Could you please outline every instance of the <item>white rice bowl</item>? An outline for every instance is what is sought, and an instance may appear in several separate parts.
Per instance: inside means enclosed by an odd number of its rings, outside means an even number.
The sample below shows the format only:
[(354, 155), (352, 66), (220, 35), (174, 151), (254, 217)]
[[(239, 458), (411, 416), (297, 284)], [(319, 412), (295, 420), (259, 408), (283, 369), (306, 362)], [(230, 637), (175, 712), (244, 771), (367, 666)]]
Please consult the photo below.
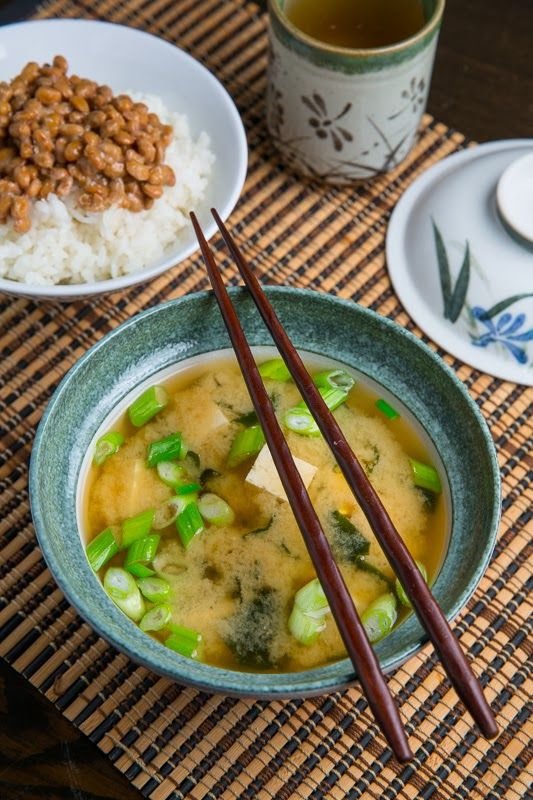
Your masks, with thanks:
[(87, 214), (77, 207), (73, 198), (69, 197), (65, 201), (54, 195), (34, 203), (31, 213), (31, 228), (26, 234), (17, 234), (10, 223), (0, 225), (0, 278), (41, 286), (93, 283), (138, 272), (153, 264), (175, 248), (181, 234), (190, 227), (189, 211), (196, 209), (203, 200), (215, 160), (208, 135), (203, 132), (193, 141), (186, 116), (167, 109), (159, 97), (152, 95), (129, 93), (135, 101), (145, 103), (151, 111), (157, 114), (162, 122), (173, 126), (174, 135), (163, 160), (175, 171), (176, 185), (165, 188), (163, 196), (155, 201), (151, 209), (135, 213), (122, 208), (111, 208), (101, 213)]

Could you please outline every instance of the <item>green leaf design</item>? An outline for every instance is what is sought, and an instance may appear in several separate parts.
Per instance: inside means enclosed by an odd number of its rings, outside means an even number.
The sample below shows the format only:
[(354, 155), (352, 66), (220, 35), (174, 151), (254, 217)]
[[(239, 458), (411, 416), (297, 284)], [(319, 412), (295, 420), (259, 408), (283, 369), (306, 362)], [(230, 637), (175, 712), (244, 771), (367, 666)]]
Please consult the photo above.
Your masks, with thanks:
[(447, 315), (451, 322), (456, 322), (461, 312), (464, 305), (468, 288), (470, 276), (470, 256), (469, 245), (467, 241), (463, 262), (448, 306)]
[(444, 317), (449, 319), (449, 307), (452, 293), (451, 286), (451, 278), (448, 259), (444, 243), (440, 232), (433, 219), (432, 221), (433, 231), (439, 271), (441, 288), (443, 298), (444, 312)]
[(533, 297), (533, 293), (525, 293), (523, 294), (515, 295), (499, 302), (483, 313), (479, 318), (482, 321), (487, 320), (497, 315), (504, 310), (518, 301), (529, 297)]

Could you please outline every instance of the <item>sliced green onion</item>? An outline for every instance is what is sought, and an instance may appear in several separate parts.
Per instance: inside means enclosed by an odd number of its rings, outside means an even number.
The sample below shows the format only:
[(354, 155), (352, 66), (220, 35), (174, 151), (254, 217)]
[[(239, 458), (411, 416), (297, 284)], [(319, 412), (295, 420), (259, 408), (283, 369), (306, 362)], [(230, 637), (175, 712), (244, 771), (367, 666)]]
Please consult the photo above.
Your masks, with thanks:
[(294, 606), (291, 612), (288, 623), (289, 630), (292, 636), (300, 643), (306, 645), (310, 645), (317, 639), (319, 635), (326, 627), (326, 623), (324, 619), (317, 620), (305, 614), (295, 606)]
[(133, 563), (127, 566), (128, 572), (138, 579), (146, 579), (156, 575), (155, 571), (141, 563)]
[(382, 398), (379, 398), (375, 403), (376, 408), (389, 419), (394, 419), (400, 416), (399, 412)]
[(139, 627), (145, 632), (152, 631), (159, 631), (167, 626), (171, 619), (171, 607), (166, 604), (158, 604), (144, 614), (139, 623)]
[(170, 584), (162, 578), (156, 577), (148, 577), (137, 582), (138, 587), (145, 598), (151, 602), (156, 603), (160, 603), (166, 600), (170, 592)]
[[(395, 588), (396, 594), (401, 604), (409, 608), (413, 607), (412, 606), (411, 602), (398, 578), (395, 582)], [(425, 582), (427, 583), (427, 572), (425, 567), (423, 563), (416, 560), (415, 562)]]
[(275, 358), (262, 363), (258, 368), (261, 377), (274, 380), (281, 382), (285, 382), (291, 379), (291, 374), (283, 360), (280, 358)]
[[(134, 541), (128, 549), (124, 563), (124, 568), (130, 572), (133, 566), (134, 572), (139, 564), (145, 567), (151, 564), (157, 552), (161, 537), (157, 534), (153, 534), (146, 537)], [(146, 575), (141, 575), (138, 577), (149, 577)]]
[(181, 655), (192, 658), (197, 658), (199, 653), (199, 649), (202, 638), (201, 634), (191, 629), (181, 626), (171, 624), (169, 627), (172, 632), (165, 640), (164, 644), (168, 647)]
[(265, 442), (264, 435), (262, 429), (259, 425), (254, 425), (240, 431), (233, 440), (228, 457), (227, 462), (228, 467), (233, 468), (240, 464), (250, 457), (259, 453)]
[[(293, 407), (286, 412), (283, 419), (285, 424), (288, 429), (305, 436), (319, 436), (320, 432), (318, 426), (306, 404), (302, 401), (297, 406)], [(319, 387), (319, 391), (326, 405), (330, 411), (334, 411), (345, 402), (348, 393), (340, 389), (328, 387)]]
[(128, 409), (128, 415), (131, 423), (136, 427), (140, 427), (145, 424), (167, 405), (168, 401), (168, 394), (164, 387), (160, 386), (152, 386), (143, 392), (131, 405)]
[(125, 441), (124, 437), (119, 431), (110, 431), (99, 438), (96, 443), (93, 458), (93, 463), (98, 466), (102, 465), (108, 457), (116, 453)]
[(419, 487), (436, 493), (440, 493), (442, 488), (439, 476), (436, 470), (431, 466), (423, 463), (411, 458), (409, 458), (414, 484)]
[(148, 535), (151, 529), (155, 511), (152, 509), (147, 509), (139, 514), (123, 521), (122, 526), (122, 546), (125, 550), (135, 541)]
[(286, 411), (283, 417), (283, 421), (286, 427), (290, 430), (301, 435), (308, 436), (319, 436), (320, 434), (318, 427), (308, 408), (294, 407)]
[(330, 411), (334, 411), (345, 402), (348, 394), (348, 392), (339, 388), (330, 387), (328, 388), (319, 387), (319, 391), (326, 405)]
[(313, 579), (299, 590), (295, 595), (293, 608), (288, 622), (288, 626), (291, 633), (299, 642), (306, 645), (311, 644), (326, 627), (325, 616), (330, 610), (326, 596), (318, 579)]
[(103, 584), (105, 591), (120, 609), (129, 617), (135, 621), (139, 621), (145, 612), (145, 604), (140, 591), (133, 577), (124, 569), (117, 567), (110, 567), (106, 572), (104, 577)]
[(213, 493), (207, 492), (200, 497), (198, 501), (198, 506), (200, 513), (205, 520), (213, 524), (222, 526), (225, 525), (231, 525), (235, 519), (235, 515), (232, 509), (225, 500)]
[(200, 483), (191, 481), (186, 469), (183, 466), (170, 461), (163, 461), (156, 464), (158, 475), (163, 482), (175, 490), (176, 494), (188, 494), (200, 491), (202, 487)]
[(197, 504), (194, 501), (189, 503), (179, 515), (176, 520), (176, 526), (183, 546), (187, 549), (193, 538), (204, 530), (204, 523)]
[(201, 490), (202, 486), (198, 483), (193, 482), (189, 482), (175, 487), (176, 494), (181, 496), (190, 494), (197, 493)]
[(313, 376), (313, 383), (320, 388), (328, 388), (339, 389), (347, 393), (352, 389), (355, 383), (355, 379), (348, 373), (344, 370), (340, 369), (333, 369), (319, 372)]
[(391, 592), (380, 596), (370, 603), (361, 616), (361, 621), (365, 629), (370, 642), (377, 642), (387, 634), (392, 628), (396, 620), (397, 616), (396, 608), (397, 604), (396, 597)]
[(97, 572), (119, 551), (120, 529), (114, 526), (105, 529), (94, 538), (91, 541), (87, 546), (86, 550), (86, 554), (92, 569)]
[(175, 522), (178, 516), (190, 503), (195, 502), (196, 497), (191, 494), (188, 495), (172, 497), (156, 509), (153, 519), (152, 526), (154, 530), (162, 530)]
[(164, 483), (172, 488), (174, 488), (182, 483), (186, 478), (187, 473), (185, 467), (170, 461), (163, 461), (156, 465), (158, 476), (162, 481)]
[(148, 447), (147, 458), (148, 465), (152, 467), (162, 462), (168, 462), (177, 459), (183, 459), (187, 454), (187, 448), (182, 439), (181, 433), (175, 433), (158, 440), (150, 443)]
[(326, 595), (317, 577), (306, 584), (295, 594), (294, 603), (302, 612), (315, 616), (322, 616), (330, 611)]

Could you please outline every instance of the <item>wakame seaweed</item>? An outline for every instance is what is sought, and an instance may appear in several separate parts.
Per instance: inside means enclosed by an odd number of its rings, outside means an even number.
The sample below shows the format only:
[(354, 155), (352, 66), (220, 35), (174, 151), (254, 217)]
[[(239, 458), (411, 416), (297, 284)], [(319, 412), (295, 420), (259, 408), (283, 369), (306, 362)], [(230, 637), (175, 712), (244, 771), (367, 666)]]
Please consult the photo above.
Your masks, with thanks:
[(272, 524), (275, 516), (271, 516), (267, 521), (258, 527), (254, 529), (249, 531), (243, 535), (243, 539), (244, 538), (262, 533), (268, 531)]
[(253, 410), (242, 414), (236, 417), (233, 421), (248, 427), (254, 425), (258, 424), (258, 420), (257, 413)]
[(332, 534), (332, 539), (331, 544), (335, 557), (342, 561), (356, 563), (358, 558), (368, 554), (370, 546), (369, 542), (366, 538), (347, 517), (336, 510), (330, 514)]
[(365, 560), (364, 556), (359, 556), (354, 559), (354, 562), (357, 567), (358, 568), (374, 576), (391, 587), (393, 586), (394, 583), (395, 582), (388, 577), (378, 568), (371, 563)]
[(239, 609), (230, 621), (230, 632), (226, 638), (226, 643), (233, 651), (240, 663), (246, 666), (258, 668), (267, 668), (275, 666), (271, 651), (273, 641), (282, 623), (281, 614), (282, 608), (278, 592), (270, 587), (263, 587), (257, 591), (251, 600), (242, 600)]

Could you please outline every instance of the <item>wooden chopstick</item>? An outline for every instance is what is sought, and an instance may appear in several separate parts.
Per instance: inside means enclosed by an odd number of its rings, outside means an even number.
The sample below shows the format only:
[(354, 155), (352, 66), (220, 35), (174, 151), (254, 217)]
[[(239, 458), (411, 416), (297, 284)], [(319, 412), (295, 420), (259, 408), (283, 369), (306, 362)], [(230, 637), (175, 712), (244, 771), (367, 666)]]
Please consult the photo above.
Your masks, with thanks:
[(396, 706), (340, 571), (332, 555), (329, 545), (276, 417), (272, 404), (259, 373), (253, 356), (212, 254), (195, 215), (191, 212), (191, 217), (213, 289), (256, 412), (288, 499), (343, 640), (375, 717), (397, 759), (403, 763), (413, 758)]
[(216, 210), (212, 209), (212, 214), (260, 313), (302, 396), (314, 417), (321, 432), (333, 453), (352, 491), (369, 522), (388, 560), (406, 591), (421, 622), (424, 626), (456, 691), (486, 739), (498, 735), (498, 727), (492, 711), (472, 670), (442, 611), (427, 586), (413, 559), (394, 526), (380, 499), (351, 449), (333, 415), (329, 411), (277, 317), (260, 284), (248, 265)]

